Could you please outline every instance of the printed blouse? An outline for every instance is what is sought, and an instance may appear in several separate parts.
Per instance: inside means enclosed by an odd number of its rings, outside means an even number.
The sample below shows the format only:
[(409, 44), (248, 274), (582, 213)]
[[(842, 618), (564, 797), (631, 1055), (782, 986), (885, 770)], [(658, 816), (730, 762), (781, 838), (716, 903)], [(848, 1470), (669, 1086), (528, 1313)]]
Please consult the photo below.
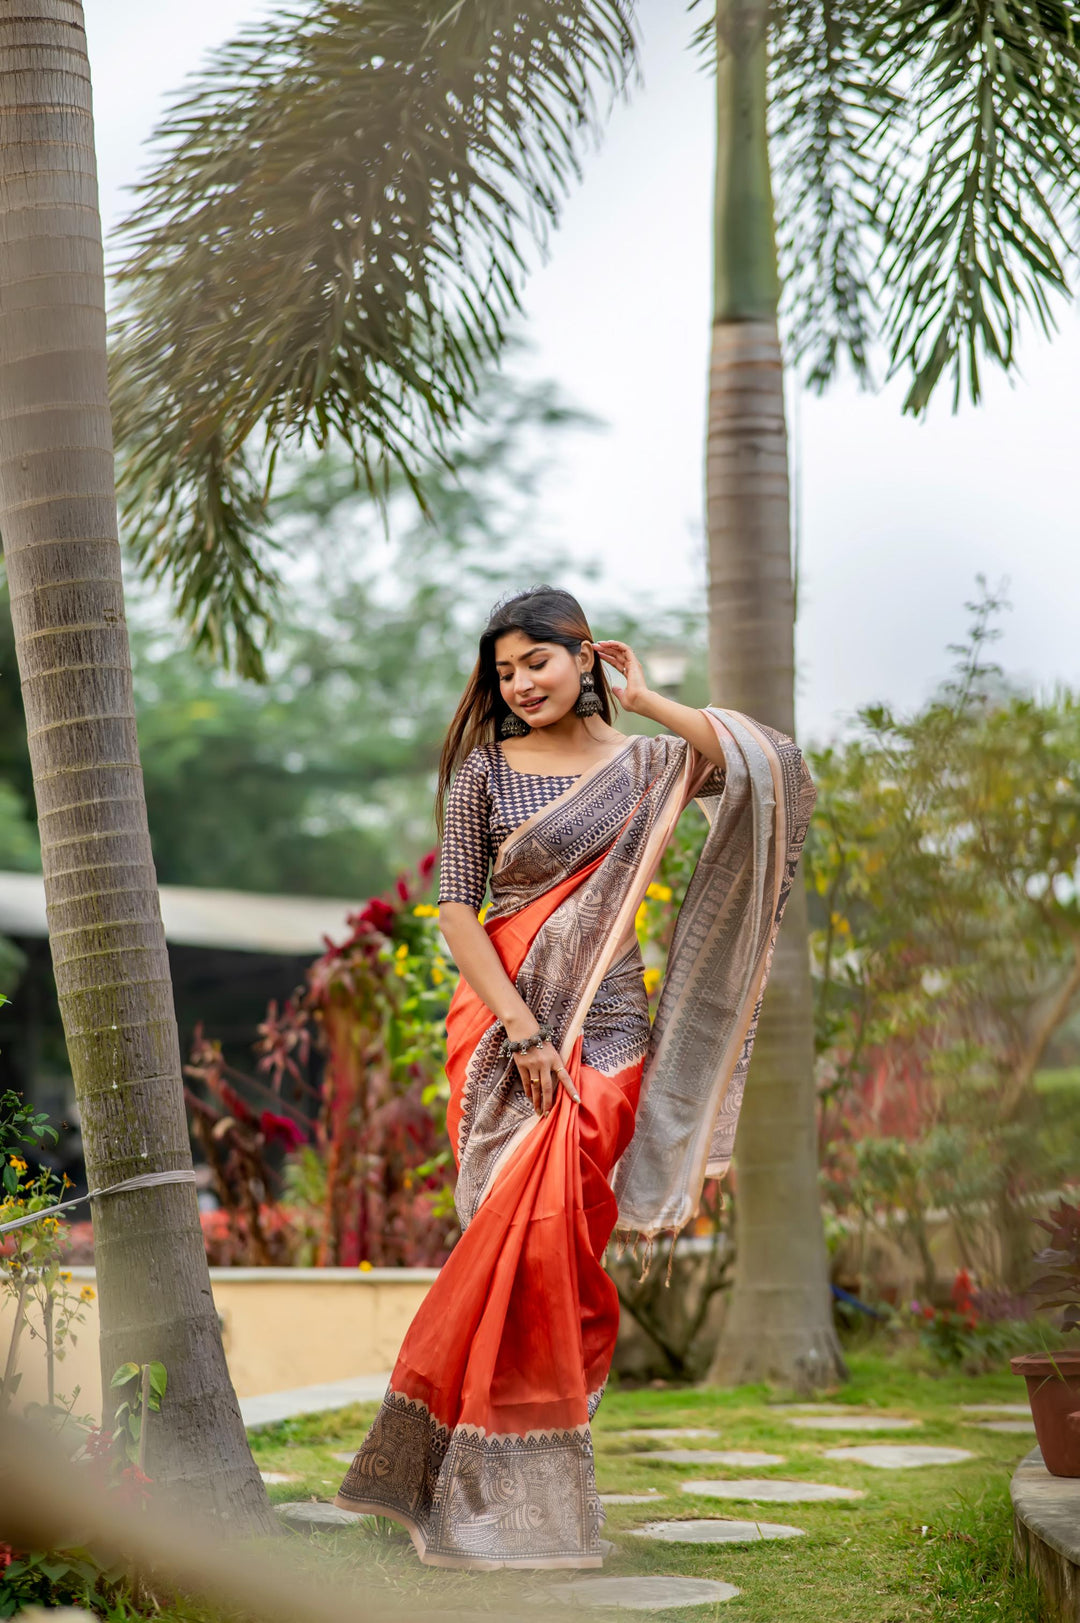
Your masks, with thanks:
[(497, 743), (478, 746), (464, 761), (453, 782), (447, 802), (441, 862), (439, 902), (462, 902), (478, 913), (482, 907), (495, 854), (513, 831), (577, 782), (578, 774), (558, 776), (520, 772), (510, 767)]

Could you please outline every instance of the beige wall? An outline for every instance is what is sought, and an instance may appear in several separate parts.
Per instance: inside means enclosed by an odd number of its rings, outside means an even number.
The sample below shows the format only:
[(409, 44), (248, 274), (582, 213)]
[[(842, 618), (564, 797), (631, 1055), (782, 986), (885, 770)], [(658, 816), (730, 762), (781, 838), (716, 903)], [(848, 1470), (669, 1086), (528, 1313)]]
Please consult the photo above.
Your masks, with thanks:
[[(222, 1323), (225, 1350), (237, 1395), (246, 1397), (390, 1371), (407, 1328), (437, 1273), (427, 1269), (237, 1269), (210, 1269), (215, 1303)], [(89, 1305), (75, 1345), (56, 1369), (56, 1389), (67, 1398), (78, 1385), (81, 1389), (75, 1412), (100, 1415), (97, 1298)], [(43, 1343), (23, 1328), (16, 1368), (23, 1373), (17, 1394), (18, 1406), (46, 1400)], [(13, 1320), (13, 1301), (5, 1294), (0, 1301), (0, 1370), (7, 1353)], [(92, 1268), (74, 1268), (73, 1288), (96, 1284)], [(29, 1326), (35, 1329), (41, 1321), (31, 1308)]]

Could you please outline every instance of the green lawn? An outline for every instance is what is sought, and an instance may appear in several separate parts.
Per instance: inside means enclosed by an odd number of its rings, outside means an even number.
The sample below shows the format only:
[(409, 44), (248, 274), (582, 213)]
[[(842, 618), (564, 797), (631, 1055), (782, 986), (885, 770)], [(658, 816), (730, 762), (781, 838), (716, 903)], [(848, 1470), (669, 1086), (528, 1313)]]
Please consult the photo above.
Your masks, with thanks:
[[(673, 1610), (662, 1616), (732, 1623), (904, 1623), (917, 1619), (1040, 1623), (1034, 1592), (1012, 1563), (1008, 1483), (1013, 1467), (1033, 1443), (1024, 1435), (991, 1433), (965, 1423), (959, 1404), (1023, 1400), (1023, 1384), (1010, 1376), (935, 1376), (865, 1352), (851, 1359), (852, 1380), (826, 1401), (921, 1420), (912, 1433), (839, 1435), (798, 1430), (778, 1411), (779, 1395), (755, 1387), (723, 1392), (676, 1388), (608, 1392), (594, 1428), (600, 1493), (659, 1489), (667, 1496), (660, 1505), (609, 1506), (606, 1534), (619, 1548), (605, 1564), (605, 1574), (661, 1573), (718, 1578), (739, 1586), (742, 1595), (720, 1606)], [(404, 1536), (384, 1523), (362, 1521), (352, 1530), (317, 1540), (347, 1566), (378, 1578), (404, 1597), (429, 1601), (441, 1611), (520, 1613), (517, 1606), (567, 1574), (459, 1574), (421, 1568)], [(332, 1456), (357, 1446), (375, 1409), (361, 1407), (293, 1421), (252, 1434), (260, 1468), (294, 1474), (296, 1482), (270, 1488), (272, 1499), (332, 1498), (345, 1467)], [(860, 1501), (760, 1506), (692, 1497), (679, 1491), (683, 1479), (716, 1477), (797, 1478), (857, 1487), (866, 1493)], [(806, 1529), (806, 1538), (745, 1546), (693, 1547), (634, 1538), (629, 1531), (648, 1519), (718, 1517), (783, 1522)], [(679, 1440), (666, 1447), (758, 1449), (786, 1456), (784, 1465), (741, 1470), (720, 1466), (679, 1465), (631, 1456), (645, 1444), (619, 1439), (621, 1428), (700, 1426), (717, 1430), (720, 1439)], [(824, 1449), (872, 1441), (944, 1444), (970, 1449), (973, 1459), (949, 1466), (890, 1471), (824, 1459)]]

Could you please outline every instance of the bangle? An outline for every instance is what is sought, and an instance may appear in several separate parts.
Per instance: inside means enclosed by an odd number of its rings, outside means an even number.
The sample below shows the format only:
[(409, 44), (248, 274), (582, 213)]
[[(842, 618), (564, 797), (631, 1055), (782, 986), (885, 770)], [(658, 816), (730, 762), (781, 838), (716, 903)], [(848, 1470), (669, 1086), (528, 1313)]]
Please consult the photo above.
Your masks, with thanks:
[(551, 1027), (544, 1023), (540, 1023), (536, 1032), (532, 1036), (515, 1042), (506, 1036), (501, 1046), (501, 1052), (503, 1056), (508, 1058), (514, 1055), (527, 1052), (541, 1046), (553, 1040), (553, 1032)]

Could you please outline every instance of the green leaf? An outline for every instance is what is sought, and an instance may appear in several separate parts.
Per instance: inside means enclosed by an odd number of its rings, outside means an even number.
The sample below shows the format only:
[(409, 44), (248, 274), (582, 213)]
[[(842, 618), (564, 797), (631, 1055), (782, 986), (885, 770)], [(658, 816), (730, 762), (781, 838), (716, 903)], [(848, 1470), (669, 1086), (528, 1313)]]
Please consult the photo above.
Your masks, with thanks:
[(125, 532), (141, 570), (174, 583), (178, 609), (199, 648), (249, 674), (259, 674), (278, 581), (266, 523), (274, 451), (342, 442), (371, 497), (382, 501), (395, 473), (423, 508), (422, 467), (432, 448), (469, 413), (482, 375), (504, 345), (532, 237), (544, 237), (577, 173), (579, 154), (597, 120), (597, 98), (618, 92), (635, 55), (630, 0), (482, 0), (433, 7), (429, 0), (316, 0), (302, 12), (272, 13), (216, 52), (207, 71), (182, 93), (156, 133), (157, 165), (141, 188), (138, 211), (121, 230), (128, 256), (117, 279), (119, 316), (113, 349), (113, 397)]
[(149, 1375), (149, 1383), (151, 1392), (159, 1399), (164, 1396), (167, 1384), (167, 1372), (165, 1366), (161, 1362), (153, 1361), (148, 1365)]
[(115, 1388), (121, 1387), (140, 1374), (140, 1369), (138, 1364), (131, 1362), (127, 1362), (118, 1367), (111, 1378), (110, 1387)]

